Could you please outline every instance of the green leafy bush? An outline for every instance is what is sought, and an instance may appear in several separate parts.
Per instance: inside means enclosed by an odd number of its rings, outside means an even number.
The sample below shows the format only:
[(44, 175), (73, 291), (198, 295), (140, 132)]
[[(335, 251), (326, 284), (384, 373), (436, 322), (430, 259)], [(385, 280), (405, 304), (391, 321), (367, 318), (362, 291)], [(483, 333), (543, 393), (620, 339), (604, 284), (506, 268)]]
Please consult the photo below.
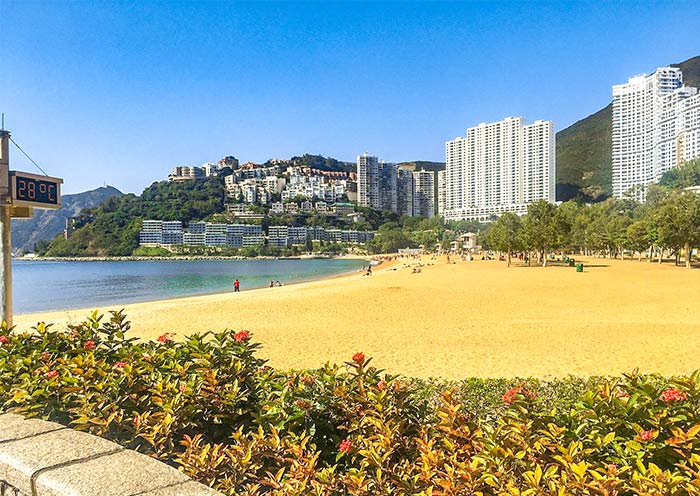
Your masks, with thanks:
[(700, 495), (700, 373), (671, 379), (633, 374), (615, 378), (540, 380), (471, 379), (457, 382), (425, 381), (389, 375), (373, 366), (371, 359), (358, 352), (344, 365), (327, 365), (318, 370), (281, 371), (270, 368), (257, 355), (260, 346), (252, 342), (249, 331), (207, 333), (176, 340), (168, 333), (151, 343), (125, 337), (130, 326), (122, 312), (113, 312), (107, 320), (95, 313), (84, 322), (60, 332), (40, 323), (33, 332), (20, 334), (0, 327), (0, 410), (53, 420), (109, 439), (158, 458), (226, 494), (261, 495), (390, 495), (628, 495)]

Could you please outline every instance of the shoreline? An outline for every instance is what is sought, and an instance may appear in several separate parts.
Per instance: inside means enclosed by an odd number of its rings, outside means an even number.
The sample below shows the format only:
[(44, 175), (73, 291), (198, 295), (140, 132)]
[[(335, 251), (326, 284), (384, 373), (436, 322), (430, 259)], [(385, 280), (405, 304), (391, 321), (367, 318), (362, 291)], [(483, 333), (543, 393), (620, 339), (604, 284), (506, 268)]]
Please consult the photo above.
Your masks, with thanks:
[[(197, 298), (226, 295), (234, 292), (231, 289), (224, 291), (216, 291), (163, 298), (149, 299), (123, 303), (109, 303), (102, 305), (104, 307), (123, 308), (127, 306), (154, 303), (161, 303), (186, 300), (192, 298)], [(315, 282), (342, 278), (352, 276), (362, 271), (356, 269), (334, 274), (327, 274), (307, 279), (303, 279), (287, 283), (280, 287), (290, 287)], [(28, 316), (60, 313), (83, 312), (85, 316), (90, 315), (95, 308), (80, 307), (82, 308), (68, 308), (54, 309), (36, 312), (19, 313), (15, 314), (15, 320)], [(268, 289), (278, 289), (279, 287), (270, 288), (269, 286), (256, 286), (249, 289), (243, 289), (240, 293), (246, 293)], [(367, 257), (349, 257), (339, 256), (332, 259), (347, 260), (363, 260), (371, 264), (373, 262)], [(245, 261), (264, 260), (280, 260), (280, 258), (272, 257), (270, 258), (255, 258), (245, 259)], [(307, 258), (301, 260), (311, 260), (317, 258)], [(381, 265), (373, 265), (373, 267), (381, 267)], [(209, 260), (221, 260), (219, 259), (206, 259)]]
[(226, 261), (247, 260), (298, 260), (321, 259), (358, 259), (365, 260), (374, 256), (372, 255), (348, 254), (340, 255), (304, 254), (297, 256), (258, 256), (254, 257), (236, 256), (192, 255), (177, 255), (165, 257), (161, 256), (134, 256), (112, 257), (15, 257), (11, 259), (18, 261), (36, 261), (41, 262), (45, 261), (58, 262), (107, 262), (150, 261), (167, 261), (172, 260), (177, 261), (222, 260)]

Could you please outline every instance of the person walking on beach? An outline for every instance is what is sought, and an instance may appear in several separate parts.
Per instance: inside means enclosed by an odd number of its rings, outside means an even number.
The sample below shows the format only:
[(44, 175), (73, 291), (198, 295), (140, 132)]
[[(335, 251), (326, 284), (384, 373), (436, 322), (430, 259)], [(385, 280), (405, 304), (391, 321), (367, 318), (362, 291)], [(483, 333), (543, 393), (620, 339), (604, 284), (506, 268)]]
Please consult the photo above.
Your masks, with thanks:
[(238, 279), (236, 278), (234, 282), (234, 292), (239, 292), (240, 290), (240, 283)]

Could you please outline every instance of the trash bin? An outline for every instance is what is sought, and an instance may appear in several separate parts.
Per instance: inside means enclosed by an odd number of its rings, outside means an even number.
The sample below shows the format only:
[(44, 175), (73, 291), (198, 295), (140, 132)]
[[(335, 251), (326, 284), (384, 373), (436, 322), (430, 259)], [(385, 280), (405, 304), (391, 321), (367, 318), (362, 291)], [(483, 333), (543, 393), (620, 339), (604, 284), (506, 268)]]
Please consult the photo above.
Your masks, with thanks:
[(568, 261), (568, 265), (571, 267), (572, 267), (576, 264), (575, 263), (573, 259), (569, 259)]
[(576, 272), (583, 272), (583, 265), (582, 263), (578, 263), (577, 265), (576, 263)]

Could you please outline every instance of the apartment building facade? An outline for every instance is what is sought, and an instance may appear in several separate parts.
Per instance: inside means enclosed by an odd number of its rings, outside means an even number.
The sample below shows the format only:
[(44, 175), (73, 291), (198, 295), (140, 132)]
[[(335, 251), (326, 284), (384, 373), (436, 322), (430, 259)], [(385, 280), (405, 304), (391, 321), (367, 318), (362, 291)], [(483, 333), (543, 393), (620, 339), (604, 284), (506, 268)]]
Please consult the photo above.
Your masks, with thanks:
[(689, 160), (700, 157), (700, 95), (697, 88), (684, 86), (681, 69), (672, 67), (657, 68), (653, 74), (631, 77), (626, 84), (613, 85), (612, 176), (613, 195), (618, 198), (627, 196), (641, 201), (645, 200), (647, 186), (658, 181), (665, 172)]
[(526, 214), (528, 204), (541, 199), (551, 202), (555, 201), (555, 137), (553, 122), (540, 120), (527, 125), (522, 117), (509, 117), (499, 122), (480, 124), (467, 130), (466, 137), (459, 137), (446, 143), (446, 168), (444, 176), (444, 210), (443, 217), (447, 220), (475, 220), (486, 222), (505, 212), (513, 212), (520, 215)]
[(357, 201), (359, 206), (372, 208), (376, 209), (380, 209), (379, 176), (379, 159), (375, 156), (370, 156), (366, 151), (364, 154), (357, 157)]
[(171, 222), (158, 220), (145, 220), (139, 235), (139, 244), (145, 246), (154, 246), (167, 247), (179, 245), (189, 246), (232, 247), (236, 248), (262, 245), (266, 243), (270, 246), (283, 247), (306, 244), (307, 239), (318, 241), (325, 241), (354, 244), (363, 244), (374, 238), (374, 233), (370, 231), (362, 231), (347, 229), (329, 229), (318, 227), (297, 227), (282, 225), (274, 225), (268, 226), (266, 235), (261, 225), (251, 224), (233, 224), (202, 222), (190, 222), (185, 229), (180, 221)]
[(435, 175), (432, 171), (421, 170), (423, 171), (416, 171), (412, 173), (414, 186), (413, 197), (413, 215), (428, 218), (434, 217), (435, 213), (435, 197), (434, 193), (435, 183), (434, 181)]

